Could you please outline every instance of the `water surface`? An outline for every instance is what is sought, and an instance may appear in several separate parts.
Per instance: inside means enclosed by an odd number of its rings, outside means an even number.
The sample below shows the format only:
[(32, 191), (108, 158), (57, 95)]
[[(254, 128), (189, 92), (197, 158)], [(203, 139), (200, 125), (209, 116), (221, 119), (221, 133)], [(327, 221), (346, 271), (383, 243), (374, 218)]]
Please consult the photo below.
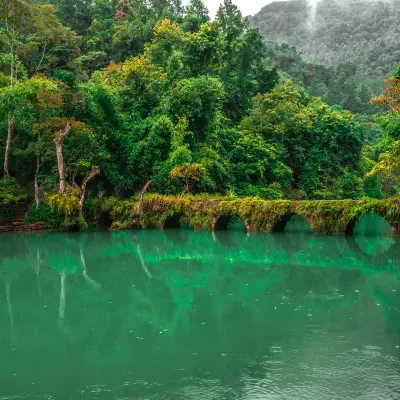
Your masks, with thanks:
[(400, 243), (389, 235), (345, 237), (315, 236), (311, 233), (256, 234), (248, 235), (239, 229), (226, 232), (195, 232), (187, 230), (124, 232), (95, 232), (84, 234), (13, 234), (0, 236), (0, 399), (166, 399), (170, 400), (235, 399), (400, 399)]

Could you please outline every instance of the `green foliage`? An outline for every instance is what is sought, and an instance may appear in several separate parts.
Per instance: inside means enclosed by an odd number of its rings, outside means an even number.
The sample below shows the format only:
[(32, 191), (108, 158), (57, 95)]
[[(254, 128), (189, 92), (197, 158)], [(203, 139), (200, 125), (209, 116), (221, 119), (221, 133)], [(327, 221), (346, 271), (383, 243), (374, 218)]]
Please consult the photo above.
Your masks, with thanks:
[(46, 194), (46, 202), (50, 208), (50, 209), (55, 210), (63, 214), (67, 217), (71, 217), (77, 213), (79, 209), (79, 199), (74, 193), (62, 194)]
[[(338, 80), (341, 74), (351, 78), (351, 83), (361, 90), (363, 84), (376, 94), (381, 90), (383, 80), (392, 73), (400, 58), (400, 50), (398, 44), (400, 40), (400, 33), (398, 29), (400, 13), (397, 1), (393, 0), (382, 1), (356, 0), (320, 0), (314, 9), (308, 0), (298, 0), (286, 2), (273, 2), (269, 4), (251, 19), (253, 25), (259, 27), (262, 33), (271, 41), (285, 42), (296, 46), (306, 61), (336, 68), (342, 72), (337, 75)], [(315, 76), (317, 65), (308, 67), (298, 72), (304, 74), (304, 78)], [(351, 74), (342, 67), (343, 59), (352, 70)], [(286, 61), (290, 64), (292, 60), (288, 53)], [(334, 91), (334, 85), (329, 87)], [(363, 107), (369, 104), (363, 102)], [(357, 97), (361, 100), (361, 93)], [(318, 77), (324, 77), (318, 73)]]
[[(104, 212), (111, 213), (115, 228), (136, 227), (139, 222), (135, 212), (138, 198), (130, 198), (151, 179), (151, 189), (165, 197), (150, 197), (149, 203), (160, 206), (165, 213), (154, 215), (150, 205), (140, 217), (143, 226), (159, 226), (164, 217), (175, 210), (189, 212), (191, 220), (198, 227), (209, 228), (222, 208), (214, 199), (247, 199), (239, 205), (247, 216), (244, 204), (257, 213), (266, 212), (275, 221), (274, 207), (285, 209), (287, 200), (381, 198), (398, 194), (397, 147), (400, 136), (398, 112), (382, 113), (375, 121), (370, 115), (354, 116), (344, 109), (366, 114), (374, 113), (377, 105), (392, 108), (397, 105), (397, 72), (388, 82), (387, 91), (370, 105), (371, 84), (349, 63), (326, 67), (305, 63), (292, 46), (267, 43), (257, 29), (251, 27), (231, 0), (224, 0), (212, 22), (202, 0), (192, 0), (185, 8), (176, 0), (137, 0), (110, 2), (102, 0), (79, 4), (71, 0), (53, 0), (51, 5), (35, 0), (29, 2), (5, 1), (0, 16), (0, 155), (5, 156), (7, 136), (11, 135), (8, 171), (33, 199), (35, 181), (40, 191), (40, 207), (30, 211), (30, 220), (43, 220), (50, 227), (85, 228), (86, 224), (80, 217), (80, 188), (94, 165), (102, 171), (88, 186), (83, 215), (90, 224)], [(207, 202), (196, 208), (188, 204), (190, 196), (172, 200), (182, 192), (182, 182), (185, 192), (204, 193)], [(7, 186), (0, 194), (3, 203), (16, 203), (25, 196)], [(64, 169), (68, 195), (57, 195), (60, 166)], [(270, 229), (257, 219), (249, 221), (258, 229)], [(238, 212), (239, 204), (228, 203), (226, 212)], [(266, 9), (294, 6), (290, 3), (270, 5)], [(55, 144), (62, 142), (62, 161)], [(71, 130), (64, 138), (59, 136), (70, 124)], [(11, 22), (14, 28), (7, 32), (6, 23)], [(330, 6), (323, 0), (321, 10)]]
[[(357, 168), (359, 162), (362, 145), (362, 130), (351, 114), (338, 109), (331, 108), (318, 99), (307, 96), (306, 91), (288, 81), (274, 89), (269, 94), (255, 96), (249, 116), (244, 118), (241, 124), (241, 129), (252, 136), (261, 135), (265, 143), (276, 146), (276, 161), (288, 167), (293, 172), (294, 184), (294, 189), (304, 190), (310, 198), (357, 198), (361, 182)], [(278, 183), (285, 183), (279, 175), (275, 173)]]
[(79, 215), (80, 206), (79, 201), (79, 189), (74, 187), (68, 187), (68, 188), (65, 194), (53, 193), (46, 193), (45, 198), (45, 202), (41, 202), (38, 208), (33, 204), (25, 218), (26, 223), (42, 222), (46, 224), (46, 226), (52, 229), (75, 230), (86, 230), (88, 227), (87, 221)]
[(5, 206), (14, 205), (23, 200), (27, 199), (27, 194), (25, 190), (14, 180), (16, 179), (8, 178), (4, 178), (0, 180), (0, 206)]
[[(193, 225), (196, 230), (211, 230), (220, 216), (237, 217), (243, 220), (250, 231), (265, 231), (270, 232), (276, 229), (283, 220), (294, 214), (302, 216), (309, 222), (311, 227), (316, 233), (333, 234), (344, 234), (353, 228), (355, 223), (362, 215), (374, 213), (386, 219), (394, 229), (400, 230), (400, 206), (396, 198), (382, 201), (374, 200), (355, 201), (351, 200), (335, 201), (291, 201), (285, 200), (267, 201), (257, 197), (253, 197), (238, 199), (228, 197), (196, 196), (191, 195), (178, 197), (174, 196), (147, 195), (145, 199), (140, 224), (144, 228), (162, 228), (168, 217), (175, 215), (184, 216)], [(123, 201), (113, 198), (106, 201), (102, 207), (104, 211), (109, 212), (114, 222), (113, 229), (125, 229), (133, 227), (132, 218), (132, 212), (136, 207), (136, 198), (127, 201)]]
[(380, 111), (370, 102), (374, 92), (369, 87), (364, 80), (359, 80), (357, 74), (357, 67), (349, 63), (341, 63), (335, 66), (327, 67), (323, 65), (319, 65), (313, 64), (304, 60), (297, 51), (296, 46), (291, 46), (285, 43), (279, 44), (272, 42), (268, 42), (267, 49), (270, 65), (278, 65), (280, 70), (286, 75), (286, 74), (297, 83), (304, 86), (311, 96), (319, 97), (325, 102), (330, 105), (338, 105), (354, 113), (365, 114), (371, 115)]
[(65, 218), (63, 214), (60, 210), (54, 208), (50, 208), (45, 202), (41, 202), (38, 208), (36, 208), (36, 205), (32, 205), (25, 217), (25, 222), (30, 223), (43, 222), (48, 228), (53, 229), (62, 229)]

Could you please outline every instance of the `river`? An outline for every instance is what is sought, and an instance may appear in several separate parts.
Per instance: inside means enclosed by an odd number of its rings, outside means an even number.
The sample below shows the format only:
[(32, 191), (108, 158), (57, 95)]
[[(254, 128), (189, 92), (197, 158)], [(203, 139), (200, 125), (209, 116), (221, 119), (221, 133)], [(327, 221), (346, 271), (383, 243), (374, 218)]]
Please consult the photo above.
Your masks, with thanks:
[(365, 222), (364, 231), (354, 237), (318, 236), (294, 226), (283, 234), (248, 234), (234, 227), (226, 232), (194, 232), (190, 230), (70, 233), (12, 234), (0, 236), (0, 399), (55, 399), (216, 400), (297, 399), (301, 400), (400, 399), (400, 241), (391, 237), (383, 226), (379, 235), (370, 235)]

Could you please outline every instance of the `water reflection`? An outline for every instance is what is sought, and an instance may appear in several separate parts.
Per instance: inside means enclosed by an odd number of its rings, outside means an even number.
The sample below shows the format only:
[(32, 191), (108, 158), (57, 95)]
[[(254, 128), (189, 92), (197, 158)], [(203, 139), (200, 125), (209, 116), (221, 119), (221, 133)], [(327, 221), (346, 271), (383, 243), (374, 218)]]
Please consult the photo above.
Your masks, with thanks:
[(390, 224), (383, 218), (375, 214), (369, 214), (364, 216), (356, 223), (353, 233), (354, 241), (361, 251), (370, 256), (375, 256), (380, 257), (390, 250), (395, 241)]
[[(0, 289), (0, 362), (1, 396), (72, 398), (86, 399), (105, 398), (154, 399), (241, 399), (268, 398), (272, 390), (278, 398), (332, 398), (351, 399), (368, 394), (369, 381), (380, 390), (384, 399), (399, 395), (400, 343), (400, 242), (392, 238), (390, 248), (385, 252), (368, 253), (355, 238), (351, 243), (347, 237), (314, 235), (309, 232), (292, 233), (289, 224), (287, 234), (248, 234), (241, 229), (211, 233), (184, 230), (76, 233), (19, 234), (3, 236), (0, 242), (0, 276), (4, 283)], [(335, 397), (329, 395), (330, 391), (340, 394)], [(15, 372), (19, 381), (12, 381)]]

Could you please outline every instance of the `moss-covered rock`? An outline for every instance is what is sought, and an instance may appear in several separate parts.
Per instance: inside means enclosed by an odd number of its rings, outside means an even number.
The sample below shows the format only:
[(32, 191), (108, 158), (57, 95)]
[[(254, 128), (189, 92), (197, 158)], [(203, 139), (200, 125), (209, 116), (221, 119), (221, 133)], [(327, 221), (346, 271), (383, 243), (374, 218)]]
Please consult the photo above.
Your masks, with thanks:
[(350, 200), (336, 201), (291, 201), (287, 200), (267, 201), (256, 197), (252, 198), (234, 199), (221, 197), (203, 196), (189, 196), (179, 197), (156, 195), (149, 195), (144, 198), (143, 210), (140, 216), (136, 216), (137, 198), (133, 198), (129, 200), (119, 200), (115, 198), (109, 198), (101, 205), (102, 211), (109, 213), (113, 221), (112, 229), (128, 229), (136, 227), (162, 229), (168, 218), (179, 215), (186, 217), (196, 230), (213, 230), (220, 217), (239, 217), (244, 221), (249, 231), (255, 232), (260, 231), (271, 232), (283, 227), (293, 214), (297, 214), (307, 219), (314, 232), (324, 234), (340, 234), (351, 233), (357, 220), (364, 215), (373, 213), (381, 216), (389, 222), (395, 234), (400, 234), (400, 207), (398, 199), (354, 201)]

